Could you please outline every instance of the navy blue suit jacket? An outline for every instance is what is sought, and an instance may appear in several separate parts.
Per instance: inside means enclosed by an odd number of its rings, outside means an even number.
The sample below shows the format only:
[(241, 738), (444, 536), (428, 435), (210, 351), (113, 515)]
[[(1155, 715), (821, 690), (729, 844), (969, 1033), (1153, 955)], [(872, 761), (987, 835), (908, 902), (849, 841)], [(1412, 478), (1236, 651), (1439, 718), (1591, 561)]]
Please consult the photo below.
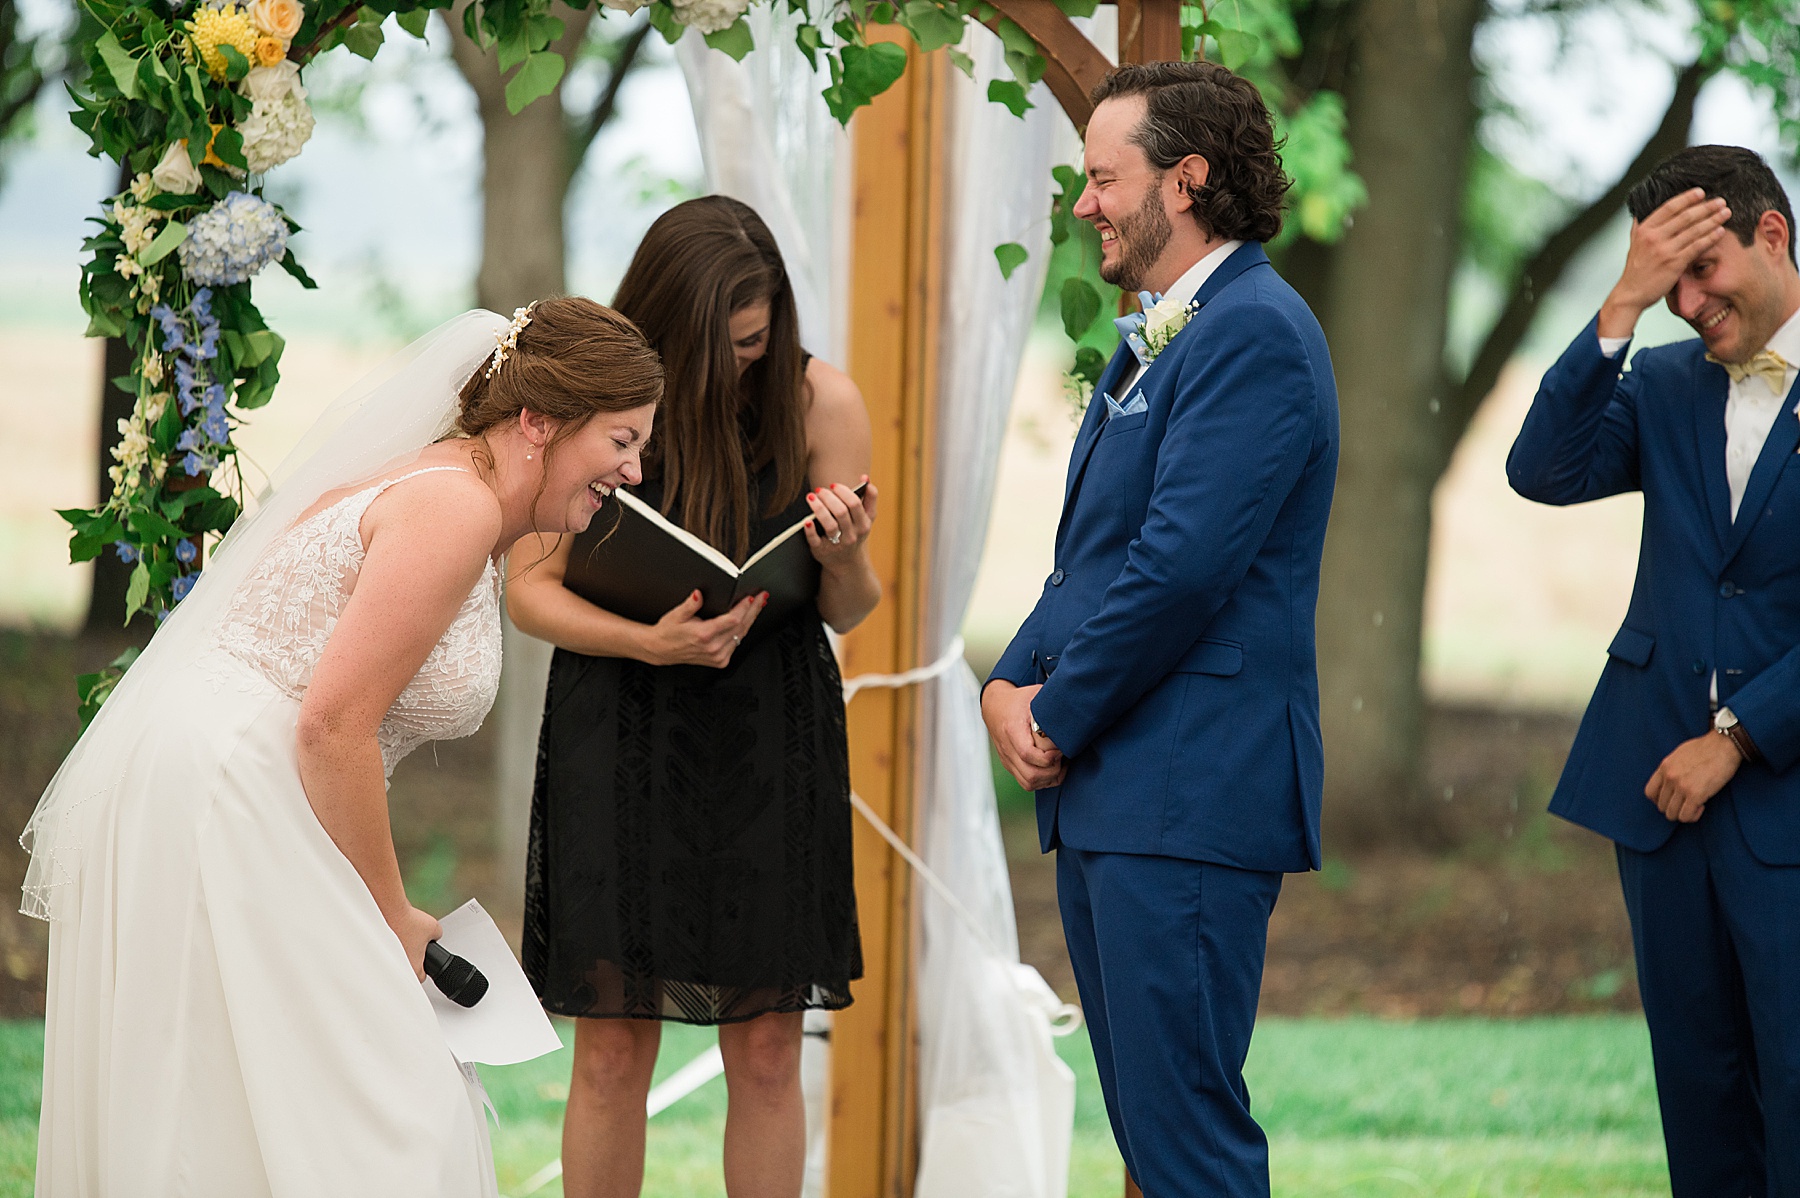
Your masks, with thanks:
[(1632, 598), (1554, 796), (1550, 810), (1634, 850), (1650, 852), (1666, 842), (1674, 827), (1644, 795), (1644, 787), (1664, 755), (1709, 728), (1709, 678), (1717, 670), (1720, 702), (1730, 707), (1768, 761), (1742, 767), (1728, 785), (1747, 843), (1765, 864), (1800, 864), (1800, 703), (1800, 470), (1794, 466), (1800, 431), (1789, 395), (1754, 467), (1734, 523), (1725, 471), (1727, 374), (1706, 360), (1698, 339), (1641, 351), (1627, 372), (1600, 352), (1595, 321), (1583, 331), (1546, 375), (1508, 460), (1508, 478), (1519, 495), (1560, 506), (1634, 490), (1643, 492), (1644, 515), (1639, 564)]
[(1336, 394), (1325, 338), (1309, 308), (1272, 268), (1260, 244), (1246, 243), (1217, 268), (1195, 296), (1200, 310), (1140, 377), (1148, 411), (1106, 420), (1103, 395), (1121, 378), (1132, 354), (1122, 345), (1102, 378), (1075, 442), (1055, 549), (1055, 572), (991, 676), (1022, 686), (1042, 682), (1031, 712), (1068, 761), (1065, 781), (1037, 795), (1041, 846), (1186, 858), (1254, 870), (1295, 871), (1318, 867), (1322, 761), (1314, 627), (1320, 560), (1335, 479), (1338, 441)]

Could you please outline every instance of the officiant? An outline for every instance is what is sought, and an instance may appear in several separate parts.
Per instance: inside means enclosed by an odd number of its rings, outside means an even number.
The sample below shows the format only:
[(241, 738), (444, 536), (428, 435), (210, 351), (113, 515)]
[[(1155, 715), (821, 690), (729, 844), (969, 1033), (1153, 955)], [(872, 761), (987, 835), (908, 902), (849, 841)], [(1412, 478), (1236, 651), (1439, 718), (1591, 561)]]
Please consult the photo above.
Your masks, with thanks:
[(508, 611), (520, 629), (554, 644), (530, 821), (523, 963), (547, 1010), (578, 1019), (562, 1152), (565, 1192), (573, 1198), (638, 1194), (643, 1172), (646, 1104), (663, 1021), (717, 1025), (730, 1100), (722, 1150), (731, 1193), (800, 1193), (806, 1136), (799, 1072), (803, 1011), (846, 1007), (862, 967), (853, 888), (848, 755), (841, 682), (825, 626), (846, 633), (875, 608), (881, 589), (866, 550), (878, 492), (865, 482), (872, 455), (871, 423), (849, 376), (802, 350), (792, 288), (772, 234), (749, 206), (715, 195), (679, 204), (651, 225), (613, 300), (663, 356), (667, 395), (635, 495), (739, 564), (798, 519), (822, 574), (816, 604), (747, 640), (767, 597), (753, 594), (716, 618), (701, 618), (698, 592), (650, 625), (591, 604), (561, 584), (570, 563), (612, 524), (615, 513), (602, 509), (585, 538), (526, 538), (509, 559)]

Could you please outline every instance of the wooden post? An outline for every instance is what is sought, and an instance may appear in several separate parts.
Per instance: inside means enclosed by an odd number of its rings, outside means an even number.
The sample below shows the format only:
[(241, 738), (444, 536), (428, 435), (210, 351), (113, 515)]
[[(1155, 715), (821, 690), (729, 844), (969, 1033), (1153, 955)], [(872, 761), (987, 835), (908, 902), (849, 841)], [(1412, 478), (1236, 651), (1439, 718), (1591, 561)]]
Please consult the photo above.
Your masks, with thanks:
[[(936, 372), (935, 340), (940, 306), (940, 211), (946, 63), (913, 50), (904, 77), (853, 120), (854, 217), (851, 236), (850, 339), (847, 368), (864, 393), (874, 432), (872, 477), (880, 489), (878, 519), (869, 549), (885, 590), (882, 605), (843, 644), (845, 675), (900, 671), (920, 664), (930, 477), (926, 449), (931, 434)], [(865, 976), (852, 987), (856, 1002), (834, 1018), (826, 1186), (828, 1198), (910, 1198), (917, 1164), (917, 1063), (912, 880), (904, 864), (859, 818), (855, 828), (854, 854)], [(903, 837), (913, 838), (918, 706), (914, 690), (873, 689), (862, 692), (848, 709), (852, 787)]]

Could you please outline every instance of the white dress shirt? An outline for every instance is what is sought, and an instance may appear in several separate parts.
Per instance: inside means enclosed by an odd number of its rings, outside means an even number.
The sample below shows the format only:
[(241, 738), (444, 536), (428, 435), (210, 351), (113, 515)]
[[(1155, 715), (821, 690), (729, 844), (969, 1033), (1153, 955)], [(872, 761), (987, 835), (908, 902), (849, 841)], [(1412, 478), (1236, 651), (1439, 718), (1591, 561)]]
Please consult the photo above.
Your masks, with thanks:
[[(1751, 375), (1741, 381), (1729, 381), (1725, 412), (1726, 444), (1725, 463), (1729, 492), (1731, 517), (1734, 523), (1751, 473), (1800, 370), (1800, 311), (1796, 311), (1771, 337), (1765, 348), (1775, 351), (1788, 363), (1781, 386), (1774, 390), (1761, 375)], [(1602, 353), (1609, 358), (1618, 356), (1631, 338), (1599, 338)], [(1718, 705), (1718, 682), (1716, 670), (1710, 681), (1711, 702)], [(1800, 416), (1800, 404), (1794, 410)]]
[[(1164, 298), (1178, 298), (1184, 306), (1191, 301), (1211, 275), (1243, 242), (1239, 240), (1229, 240), (1206, 255), (1182, 274), (1164, 295)], [(1122, 404), (1126, 402), (1144, 371), (1143, 365), (1134, 359), (1118, 385), (1115, 398)]]
[[(1766, 346), (1789, 363), (1781, 387), (1772, 390), (1765, 378), (1755, 375), (1729, 383), (1724, 419), (1727, 435), (1725, 464), (1729, 489), (1731, 518), (1735, 522), (1748, 479), (1800, 370), (1800, 311), (1796, 311), (1771, 337)], [(1605, 357), (1616, 357), (1631, 338), (1600, 338), (1600, 346)]]

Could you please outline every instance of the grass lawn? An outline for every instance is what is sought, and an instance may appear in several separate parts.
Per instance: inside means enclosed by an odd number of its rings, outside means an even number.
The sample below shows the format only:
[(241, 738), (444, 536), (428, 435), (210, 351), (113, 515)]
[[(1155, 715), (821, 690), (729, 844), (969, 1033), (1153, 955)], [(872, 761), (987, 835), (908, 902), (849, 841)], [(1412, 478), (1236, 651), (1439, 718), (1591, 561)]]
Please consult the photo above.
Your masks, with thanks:
[[(1631, 1198), (1668, 1193), (1646, 1033), (1639, 1019), (1619, 1015), (1500, 1021), (1265, 1020), (1259, 1025), (1248, 1072), (1255, 1112), (1269, 1133), (1276, 1196), (1499, 1198)], [(494, 1142), (503, 1194), (556, 1156), (569, 1066), (566, 1051), (525, 1065), (482, 1072), (502, 1120)], [(717, 1154), (725, 1107), (723, 1082), (715, 1080), (652, 1122), (645, 1194), (657, 1198), (707, 1198), (724, 1195)], [(31, 1193), (42, 1040), (41, 1023), (0, 1023), (0, 1198)], [(1078, 1110), (1070, 1198), (1117, 1198), (1121, 1175), (1084, 1034), (1058, 1041), (1078, 1077)], [(709, 1045), (710, 1031), (670, 1025), (666, 1030), (658, 1080)], [(544, 1198), (561, 1194), (555, 1182), (538, 1192)]]

